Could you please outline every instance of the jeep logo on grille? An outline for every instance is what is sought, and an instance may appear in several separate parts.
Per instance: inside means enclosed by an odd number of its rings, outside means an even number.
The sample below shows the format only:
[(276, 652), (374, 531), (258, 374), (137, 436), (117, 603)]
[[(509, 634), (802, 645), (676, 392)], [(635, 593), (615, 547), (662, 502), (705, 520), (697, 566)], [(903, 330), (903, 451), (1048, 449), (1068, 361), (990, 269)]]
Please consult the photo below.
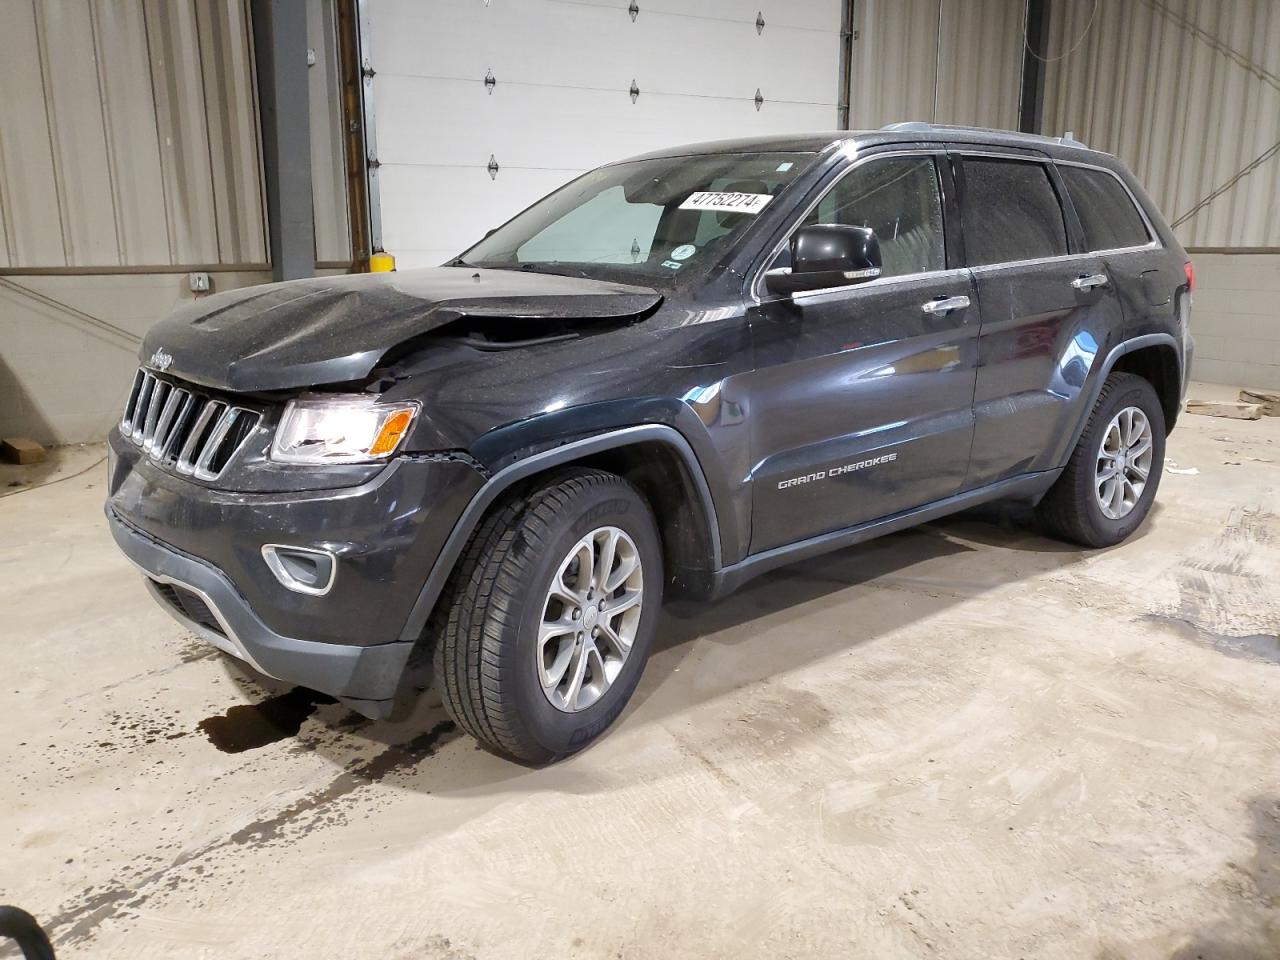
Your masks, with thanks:
[(161, 372), (166, 371), (173, 362), (173, 357), (161, 348), (155, 351), (152, 355), (149, 362), (151, 366)]

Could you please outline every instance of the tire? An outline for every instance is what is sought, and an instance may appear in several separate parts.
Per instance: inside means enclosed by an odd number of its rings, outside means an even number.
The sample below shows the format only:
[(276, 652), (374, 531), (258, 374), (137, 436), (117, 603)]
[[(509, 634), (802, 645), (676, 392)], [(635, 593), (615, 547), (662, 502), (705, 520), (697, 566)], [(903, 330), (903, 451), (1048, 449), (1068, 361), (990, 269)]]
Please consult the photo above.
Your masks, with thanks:
[[(647, 502), (629, 482), (616, 475), (586, 468), (556, 472), (532, 488), (516, 493), (492, 509), (475, 532), (435, 610), (428, 632), (434, 643), (434, 673), (446, 708), (460, 727), (496, 752), (526, 764), (545, 764), (585, 748), (614, 723), (635, 690), (651, 646), (662, 600), (662, 550), (655, 520)], [(596, 568), (604, 561), (605, 542), (612, 537), (616, 546), (615, 576), (622, 574), (624, 561), (638, 560), (640, 575), (630, 574), (616, 590), (591, 603), (569, 604), (551, 596), (552, 580), (580, 588), (584, 557), (592, 556)], [(553, 636), (539, 649), (543, 620), (571, 621), (602, 633), (598, 640), (586, 630)], [(579, 654), (571, 651), (564, 679), (550, 692), (544, 692), (543, 677), (556, 674), (567, 648), (586, 651), (584, 669), (578, 672)], [(599, 603), (620, 604), (635, 595), (639, 583), (638, 615), (610, 615)], [(610, 637), (619, 638), (629, 632), (631, 641), (625, 653)], [(573, 704), (568, 702), (576, 678), (578, 685)], [(610, 684), (601, 680), (616, 669)], [(584, 547), (584, 538), (597, 537)]]
[[(1126, 540), (1145, 520), (1157, 491), (1162, 474), (1165, 448), (1165, 422), (1163, 408), (1153, 386), (1145, 379), (1130, 373), (1113, 373), (1105, 381), (1083, 432), (1062, 474), (1039, 504), (1038, 513), (1049, 531), (1059, 537), (1092, 548), (1112, 546)], [(1136, 408), (1146, 419), (1150, 429), (1150, 456), (1145, 461), (1148, 472), (1140, 494), (1129, 503), (1123, 487), (1121, 495), (1126, 500), (1118, 505), (1107, 493), (1114, 494), (1115, 486), (1107, 482), (1100, 493), (1095, 493), (1101, 468), (1112, 468), (1118, 461), (1105, 451), (1104, 442), (1112, 447), (1120, 432), (1111, 432), (1114, 420), (1131, 408)], [(1108, 516), (1108, 508), (1121, 516)], [(1110, 501), (1106, 508), (1101, 501), (1105, 498)], [(1135, 443), (1131, 449), (1138, 450), (1141, 444)]]

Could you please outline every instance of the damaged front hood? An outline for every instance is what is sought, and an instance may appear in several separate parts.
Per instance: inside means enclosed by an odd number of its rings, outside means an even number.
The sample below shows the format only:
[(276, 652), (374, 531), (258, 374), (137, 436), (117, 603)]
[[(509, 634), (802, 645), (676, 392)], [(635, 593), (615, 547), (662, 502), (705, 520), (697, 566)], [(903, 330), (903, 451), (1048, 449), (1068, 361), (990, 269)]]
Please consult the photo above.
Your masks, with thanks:
[(140, 352), (142, 363), (185, 380), (235, 392), (267, 391), (363, 380), (387, 352), (407, 340), (468, 316), (509, 320), (517, 332), (522, 321), (560, 319), (573, 323), (634, 318), (646, 314), (659, 304), (663, 296), (651, 289), (596, 280), (528, 272), (442, 267), (391, 273), (336, 276), (249, 287), (212, 296), (184, 306), (149, 330)]

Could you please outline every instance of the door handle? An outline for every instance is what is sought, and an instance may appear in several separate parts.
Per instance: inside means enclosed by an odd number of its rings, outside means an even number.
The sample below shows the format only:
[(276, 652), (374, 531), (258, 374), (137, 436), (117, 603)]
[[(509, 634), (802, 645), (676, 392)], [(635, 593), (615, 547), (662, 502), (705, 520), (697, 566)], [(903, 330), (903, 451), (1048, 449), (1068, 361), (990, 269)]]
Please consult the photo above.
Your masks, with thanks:
[(967, 308), (970, 304), (970, 298), (962, 295), (935, 299), (925, 302), (922, 306), (923, 312), (933, 315), (946, 315), (954, 310)]
[(1076, 290), (1087, 291), (1093, 288), (1105, 286), (1110, 282), (1105, 274), (1094, 274), (1090, 275), (1081, 276), (1071, 282), (1071, 286)]

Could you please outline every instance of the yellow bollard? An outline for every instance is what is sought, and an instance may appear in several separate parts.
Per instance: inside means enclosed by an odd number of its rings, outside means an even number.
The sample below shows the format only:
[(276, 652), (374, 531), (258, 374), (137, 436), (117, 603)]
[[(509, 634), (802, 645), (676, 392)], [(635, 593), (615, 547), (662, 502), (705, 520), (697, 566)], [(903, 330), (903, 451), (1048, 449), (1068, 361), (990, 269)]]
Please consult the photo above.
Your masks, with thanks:
[(383, 252), (378, 252), (371, 255), (369, 261), (369, 268), (370, 272), (391, 272), (396, 270), (394, 255)]

